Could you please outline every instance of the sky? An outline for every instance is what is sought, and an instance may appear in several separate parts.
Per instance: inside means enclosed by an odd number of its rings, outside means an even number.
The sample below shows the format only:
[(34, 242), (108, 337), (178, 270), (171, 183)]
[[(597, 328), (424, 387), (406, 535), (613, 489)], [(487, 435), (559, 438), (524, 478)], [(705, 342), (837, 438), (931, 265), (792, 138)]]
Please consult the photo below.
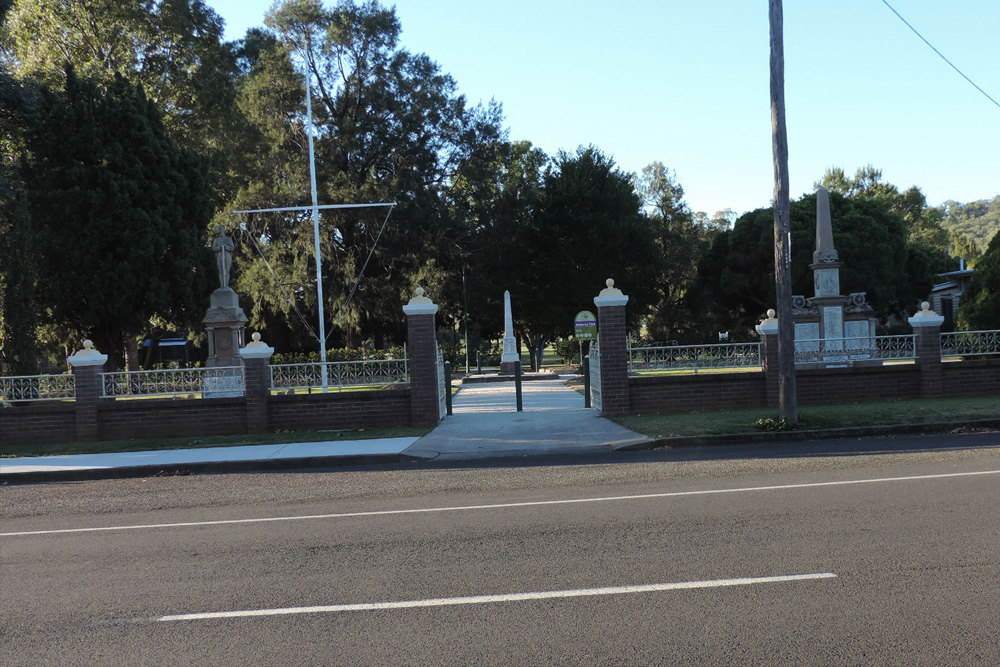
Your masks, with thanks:
[[(625, 171), (636, 172), (656, 160), (675, 172), (691, 210), (710, 213), (729, 208), (738, 214), (771, 204), (774, 183), (769, 92), (769, 25), (767, 0), (633, 0), (624, 3), (590, 0), (398, 0), (394, 5), (402, 27), (401, 47), (429, 56), (454, 79), (470, 103), (499, 101), (512, 140), (528, 140), (550, 154), (596, 145)], [(869, 163), (882, 170), (884, 179), (902, 188), (920, 186), (930, 205), (992, 198), (1000, 193), (1000, 107), (977, 90), (909, 29), (881, 0), (784, 0), (785, 89), (791, 194), (794, 199), (810, 191), (828, 167), (841, 167), (849, 174)], [(994, 100), (1000, 100), (1000, 0), (888, 0), (891, 5), (939, 51)], [(226, 39), (240, 39), (248, 28), (261, 25), (272, 0), (206, 0), (226, 21)]]

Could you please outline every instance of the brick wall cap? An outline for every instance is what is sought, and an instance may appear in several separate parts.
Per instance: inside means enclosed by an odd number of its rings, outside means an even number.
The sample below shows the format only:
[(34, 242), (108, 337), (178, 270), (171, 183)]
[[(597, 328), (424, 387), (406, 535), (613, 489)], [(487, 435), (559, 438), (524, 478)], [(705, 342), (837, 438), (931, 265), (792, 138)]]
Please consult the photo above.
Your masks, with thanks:
[(940, 327), (944, 321), (944, 317), (937, 314), (930, 308), (930, 304), (926, 301), (921, 304), (921, 310), (912, 317), (908, 318), (909, 323), (913, 328), (936, 327)]
[(406, 315), (436, 314), (438, 310), (438, 305), (434, 304), (432, 300), (424, 295), (426, 291), (421, 287), (417, 287), (415, 296), (411, 298), (407, 305), (403, 305), (403, 310)]
[(268, 346), (261, 341), (261, 334), (255, 331), (252, 335), (252, 341), (238, 351), (240, 356), (246, 359), (270, 359), (274, 352), (274, 348)]
[(606, 288), (601, 291), (597, 297), (595, 297), (594, 302), (598, 307), (623, 306), (627, 304), (629, 297), (623, 294), (621, 290), (614, 287), (614, 280), (609, 278), (606, 282)]
[(776, 311), (770, 308), (767, 312), (767, 317), (758, 324), (755, 328), (757, 332), (760, 336), (771, 335), (778, 335), (779, 323), (776, 317)]
[(83, 349), (78, 351), (75, 355), (68, 357), (67, 360), (71, 366), (78, 367), (102, 366), (107, 362), (108, 356), (100, 353), (95, 349), (92, 341), (88, 339), (83, 341)]

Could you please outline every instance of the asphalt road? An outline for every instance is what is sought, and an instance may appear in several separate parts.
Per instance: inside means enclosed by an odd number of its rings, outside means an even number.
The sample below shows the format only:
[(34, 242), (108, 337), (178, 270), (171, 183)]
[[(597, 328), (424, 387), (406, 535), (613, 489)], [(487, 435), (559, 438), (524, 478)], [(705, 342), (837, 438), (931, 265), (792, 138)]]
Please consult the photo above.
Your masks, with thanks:
[[(969, 434), (763, 447), (625, 453), (441, 465), (414, 464), (278, 473), (187, 476), (2, 487), (0, 502), (0, 665), (672, 665), (676, 664), (837, 665), (1000, 665), (1000, 434)], [(206, 611), (222, 617), (191, 618)]]

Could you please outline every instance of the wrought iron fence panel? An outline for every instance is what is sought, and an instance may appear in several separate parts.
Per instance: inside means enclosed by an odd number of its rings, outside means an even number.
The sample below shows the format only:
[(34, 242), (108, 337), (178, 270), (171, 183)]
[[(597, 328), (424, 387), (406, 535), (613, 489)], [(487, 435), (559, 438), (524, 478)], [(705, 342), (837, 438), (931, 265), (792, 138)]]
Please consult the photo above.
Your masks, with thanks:
[(217, 367), (213, 368), (168, 369), (145, 371), (102, 373), (103, 387), (102, 396), (107, 397), (201, 397), (206, 398), (236, 396), (244, 396), (244, 373), (242, 367)]
[(370, 386), (379, 386), (408, 381), (408, 359), (391, 359), (337, 362), (270, 365), (271, 389), (300, 389), (309, 390), (323, 387), (323, 372), (325, 367), (328, 387), (335, 387), (341, 390), (345, 387)]
[(726, 344), (629, 347), (629, 370), (633, 373), (637, 373), (666, 370), (687, 370), (741, 368), (761, 366), (760, 343), (726, 343)]
[(601, 370), (601, 365), (600, 350), (598, 341), (594, 341), (589, 353), (590, 384), (591, 396), (591, 406), (598, 411), (602, 411)]
[(436, 350), (436, 364), (438, 387), (439, 409), (439, 419), (443, 419), (447, 414), (447, 397), (446, 392), (450, 389), (446, 386), (445, 375), (444, 362), (442, 353), (439, 347)]
[(849, 362), (870, 360), (877, 361), (911, 360), (916, 358), (915, 334), (892, 336), (875, 336), (848, 338), (804, 339), (795, 341), (795, 363)]
[(15, 376), (0, 377), (0, 400), (6, 402), (48, 401), (57, 400), (75, 400), (75, 376), (68, 374), (55, 375)]
[(996, 330), (983, 331), (957, 332), (944, 333), (940, 334), (941, 357), (952, 356), (975, 356), (1000, 355), (1000, 331)]

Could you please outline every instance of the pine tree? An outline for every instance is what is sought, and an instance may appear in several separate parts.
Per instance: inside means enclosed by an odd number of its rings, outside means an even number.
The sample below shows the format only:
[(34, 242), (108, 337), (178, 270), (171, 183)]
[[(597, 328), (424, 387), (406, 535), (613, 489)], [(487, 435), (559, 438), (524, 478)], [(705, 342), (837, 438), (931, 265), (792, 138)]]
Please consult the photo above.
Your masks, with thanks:
[(33, 127), (29, 143), (33, 158), (25, 176), (31, 200), (31, 213), (38, 232), (38, 254), (47, 279), (39, 283), (39, 298), (49, 322), (63, 325), (76, 335), (91, 337), (100, 351), (110, 354), (112, 366), (120, 362), (125, 337), (141, 335), (155, 316), (188, 324), (196, 320), (208, 290), (210, 256), (203, 237), (213, 210), (204, 165), (200, 157), (178, 147), (165, 132), (157, 107), (120, 75), (103, 90), (94, 81), (78, 78), (70, 66), (63, 92), (46, 91), (38, 124)]

